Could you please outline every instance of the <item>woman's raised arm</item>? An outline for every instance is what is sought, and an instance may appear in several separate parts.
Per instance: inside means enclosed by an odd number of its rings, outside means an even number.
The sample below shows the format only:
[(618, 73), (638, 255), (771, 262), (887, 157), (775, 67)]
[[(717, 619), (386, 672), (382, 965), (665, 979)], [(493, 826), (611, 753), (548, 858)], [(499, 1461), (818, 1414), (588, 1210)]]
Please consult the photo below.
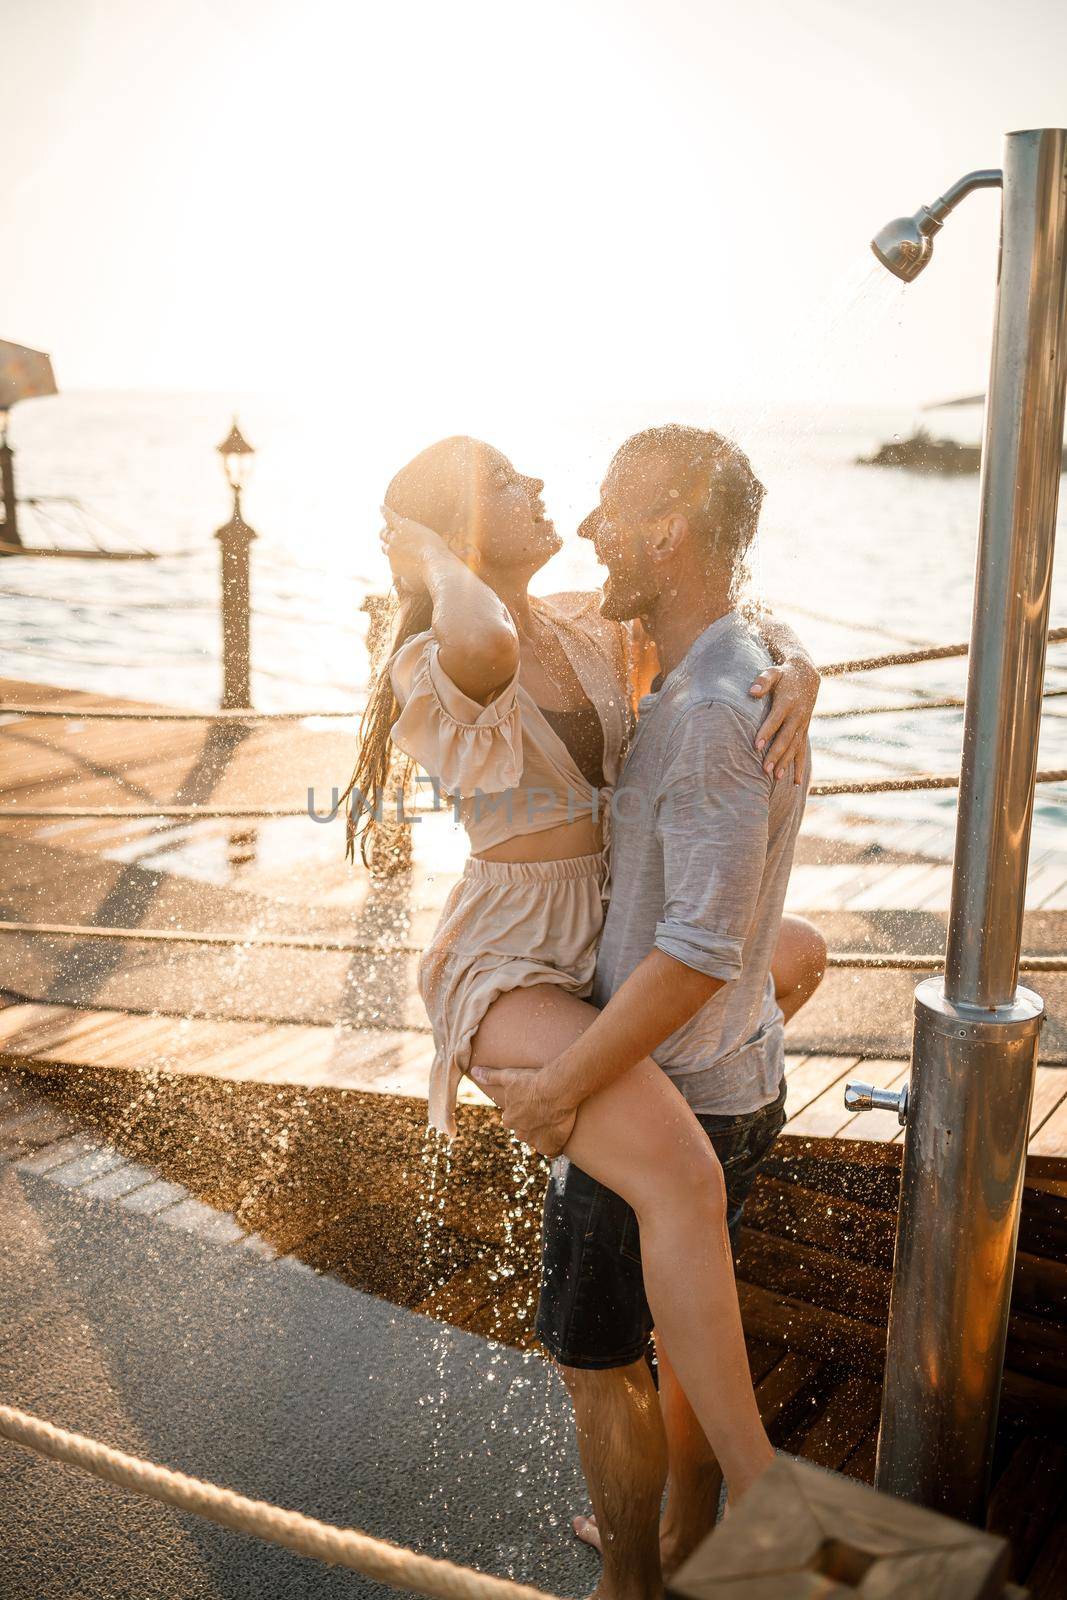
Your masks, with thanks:
[(382, 512), (386, 522), (381, 541), (399, 586), (427, 590), (433, 606), (432, 628), (438, 642), (440, 666), (456, 686), (469, 697), (484, 705), (514, 676), (519, 664), (519, 638), (510, 614), (495, 592), (431, 529), (384, 506)]

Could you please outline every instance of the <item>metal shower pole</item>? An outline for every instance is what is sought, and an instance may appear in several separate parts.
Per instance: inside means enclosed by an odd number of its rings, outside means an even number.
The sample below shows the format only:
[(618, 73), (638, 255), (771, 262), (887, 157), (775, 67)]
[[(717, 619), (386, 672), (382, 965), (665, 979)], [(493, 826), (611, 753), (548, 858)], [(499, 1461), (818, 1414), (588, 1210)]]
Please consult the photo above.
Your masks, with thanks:
[(1039, 732), (1067, 378), (1067, 129), (1013, 132), (1006, 137), (998, 295), (982, 460), (980, 529), (945, 977), (924, 982), (916, 990), (913, 1055), (876, 1481), (877, 1487), (971, 1521), (983, 1521), (995, 1435), (1021, 1202), (1029, 1119), (1043, 1002), (1017, 983)]

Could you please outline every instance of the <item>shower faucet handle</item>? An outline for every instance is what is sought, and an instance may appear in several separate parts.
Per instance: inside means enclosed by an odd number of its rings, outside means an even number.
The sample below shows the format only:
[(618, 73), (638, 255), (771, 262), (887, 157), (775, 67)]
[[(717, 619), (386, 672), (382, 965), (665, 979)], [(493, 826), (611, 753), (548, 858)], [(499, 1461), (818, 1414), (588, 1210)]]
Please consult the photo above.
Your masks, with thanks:
[(886, 1110), (895, 1112), (901, 1125), (905, 1124), (907, 1118), (909, 1095), (909, 1088), (907, 1084), (898, 1092), (877, 1088), (861, 1083), (847, 1083), (844, 1092), (844, 1103), (847, 1110), (853, 1113), (871, 1110)]

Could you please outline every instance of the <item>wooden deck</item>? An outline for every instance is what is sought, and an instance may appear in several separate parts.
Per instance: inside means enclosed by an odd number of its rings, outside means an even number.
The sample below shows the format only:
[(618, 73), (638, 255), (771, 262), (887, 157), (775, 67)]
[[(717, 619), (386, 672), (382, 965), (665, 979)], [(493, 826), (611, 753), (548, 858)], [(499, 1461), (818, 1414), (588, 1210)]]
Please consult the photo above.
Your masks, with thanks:
[[(423, 1096), (431, 1050), (414, 981), (414, 966), (461, 864), (461, 839), (446, 817), (428, 818), (413, 829), (415, 872), (395, 885), (377, 885), (343, 860), (343, 822), (316, 823), (306, 814), (309, 788), (321, 813), (350, 774), (354, 733), (351, 724), (147, 722), (17, 716), (0, 723), (5, 806), (24, 808), (256, 807), (296, 814), (257, 818), (5, 817), (0, 809), (1, 923), (46, 925), (52, 932), (0, 932), (0, 989), (21, 1002), (0, 1024), (5, 1059), (135, 1071), (183, 1073)], [(874, 842), (861, 822), (844, 837), (819, 834), (819, 808), (812, 806), (800, 840), (787, 903), (820, 924), (832, 949), (919, 952), (937, 969), (943, 944), (949, 879), (944, 832), (928, 825), (896, 831), (894, 849)], [(915, 972), (834, 971), (789, 1030), (789, 1134), (796, 1138), (885, 1146), (889, 1161), (899, 1156), (902, 1133), (888, 1113), (845, 1114), (841, 1098), (847, 1076), (895, 1088), (906, 1076)], [(1048, 1004), (1029, 1155), (1047, 1177), (1067, 1155), (1067, 976), (1042, 974), (1037, 983)], [(1067, 851), (1039, 846), (1032, 852), (1025, 949), (1039, 955), (1067, 951)], [(141, 711), (146, 705), (0, 678), (2, 702)]]
[[(0, 1064), (42, 1068), (95, 1069), (145, 1074), (197, 1075), (225, 1081), (326, 1088), (425, 1100), (433, 1043), (424, 1031), (225, 1021), (20, 1002), (10, 997), (0, 1013)], [(844, 1084), (851, 1079), (897, 1090), (908, 1080), (908, 1063), (874, 1057), (788, 1054), (786, 1062), (788, 1120), (783, 1133), (808, 1145), (838, 1142), (887, 1147), (889, 1161), (899, 1158), (904, 1132), (890, 1113), (846, 1113), (843, 1098)], [(1067, 1070), (1039, 1066), (1031, 1117), (1028, 1164), (1031, 1177), (1067, 1178)], [(463, 1080), (460, 1104), (489, 1104), (475, 1085)]]

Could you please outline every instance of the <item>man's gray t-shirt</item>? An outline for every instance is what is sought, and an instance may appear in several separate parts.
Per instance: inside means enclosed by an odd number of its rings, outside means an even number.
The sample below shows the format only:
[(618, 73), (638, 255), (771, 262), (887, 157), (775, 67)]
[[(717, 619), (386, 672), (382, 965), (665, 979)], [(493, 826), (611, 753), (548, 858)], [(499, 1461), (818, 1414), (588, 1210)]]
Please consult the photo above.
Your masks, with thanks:
[(794, 849), (810, 777), (810, 745), (806, 746), (801, 785), (766, 775), (754, 740), (769, 703), (748, 694), (752, 681), (772, 663), (764, 645), (736, 611), (712, 622), (658, 689), (640, 701), (637, 731), (613, 797), (610, 896), (591, 999), (602, 1007), (654, 946), (688, 966), (726, 981), (704, 1007), (652, 1053), (697, 1113), (745, 1114), (773, 1101), (779, 1092), (784, 1060), (783, 1020), (770, 972)]

